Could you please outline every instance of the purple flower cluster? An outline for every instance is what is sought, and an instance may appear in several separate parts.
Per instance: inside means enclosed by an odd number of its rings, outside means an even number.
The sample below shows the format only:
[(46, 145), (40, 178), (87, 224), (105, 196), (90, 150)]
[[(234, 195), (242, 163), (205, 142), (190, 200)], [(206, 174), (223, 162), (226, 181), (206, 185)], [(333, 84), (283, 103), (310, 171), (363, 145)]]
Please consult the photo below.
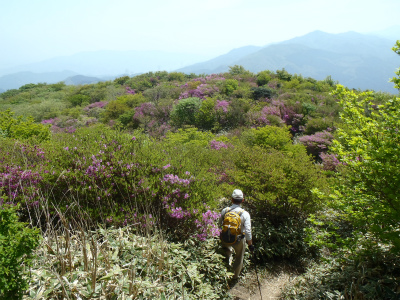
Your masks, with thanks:
[(212, 140), (211, 142), (210, 140), (209, 147), (212, 149), (216, 150), (220, 150), (222, 148), (228, 148), (228, 144), (227, 146), (224, 142), (220, 141)]
[[(281, 100), (276, 100), (266, 99), (266, 103), (267, 102), (271, 104), (265, 106), (259, 111), (250, 111), (248, 114), (248, 118), (251, 124), (256, 127), (260, 126), (271, 125), (271, 118), (274, 123), (275, 122), (284, 123), (292, 127), (292, 132), (297, 132), (301, 131), (300, 126), (303, 118), (303, 114), (297, 114), (293, 108), (293, 107), (285, 105), (285, 103)], [(274, 119), (270, 117), (274, 115)]]
[(202, 78), (197, 80), (203, 82), (195, 88), (190, 88), (193, 85), (184, 84), (186, 85), (181, 86), (181, 88), (185, 88), (189, 87), (189, 89), (181, 93), (179, 97), (179, 100), (184, 99), (191, 97), (196, 97), (204, 100), (207, 96), (211, 97), (220, 90), (215, 85), (207, 84), (206, 85), (204, 78)]
[(87, 167), (85, 171), (85, 174), (89, 176), (89, 177), (98, 175), (96, 174), (104, 171), (106, 169), (106, 165), (102, 165), (102, 159), (97, 159), (93, 154), (92, 156), (92, 164)]
[(18, 166), (13, 166), (7, 165), (3, 167), (3, 172), (0, 173), (0, 189), (8, 196), (9, 200), (16, 201), (17, 197), (20, 196), (22, 201), (22, 199), (31, 201), (39, 195), (39, 186), (43, 179), (41, 175), (38, 172), (30, 170), (25, 170)]
[(202, 241), (206, 240), (207, 236), (215, 237), (219, 236), (220, 232), (220, 230), (217, 224), (217, 221), (221, 215), (218, 213), (214, 211), (208, 210), (206, 212), (202, 214), (202, 216), (201, 220), (195, 220), (196, 227), (199, 232), (200, 233), (194, 234), (196, 238)]
[(323, 165), (323, 169), (326, 170), (332, 171), (336, 171), (338, 166), (342, 164), (337, 157), (337, 155), (333, 154), (329, 154), (321, 152), (319, 155), (322, 161)]
[(103, 108), (109, 103), (106, 101), (102, 101), (98, 102), (95, 102), (88, 105), (84, 108), (84, 111), (87, 112), (91, 110), (91, 109), (98, 108)]
[(177, 208), (172, 207), (168, 213), (170, 217), (177, 219), (186, 219), (190, 217), (191, 217), (191, 213), (187, 210), (183, 210), (182, 207), (175, 207)]
[(328, 149), (331, 144), (333, 139), (333, 135), (330, 132), (326, 131), (321, 131), (323, 132), (318, 132), (312, 135), (306, 135), (299, 138), (299, 142), (306, 146), (308, 153), (312, 154), (315, 157), (319, 157), (321, 152), (327, 152)]
[[(280, 108), (277, 106), (264, 106), (262, 110), (262, 114), (267, 115), (274, 115), (280, 117), (281, 115)], [(289, 115), (284, 115), (287, 116)]]
[(205, 77), (206, 81), (220, 81), (225, 80), (225, 78), (219, 74), (211, 74)]
[(149, 130), (148, 134), (153, 137), (165, 137), (165, 135), (171, 130), (172, 126), (166, 123), (162, 123), (157, 126), (152, 126), (154, 127), (149, 128)]
[(77, 129), (73, 126), (68, 126), (70, 127), (67, 127), (63, 130), (67, 133), (74, 133), (76, 130)]
[(179, 97), (179, 100), (184, 99), (191, 97), (196, 97), (204, 100), (205, 99), (205, 95), (204, 94), (200, 89), (196, 88), (197, 89), (192, 89), (181, 93)]
[(154, 104), (151, 102), (145, 102), (147, 103), (142, 103), (140, 106), (135, 108), (135, 114), (133, 117), (133, 119), (140, 122), (141, 121), (143, 117), (149, 116), (152, 117), (156, 113), (156, 109)]
[(225, 100), (217, 100), (217, 102), (215, 106), (215, 110), (217, 111), (221, 111), (221, 110), (225, 113), (229, 112), (228, 111), (228, 107), (229, 109), (230, 102)]
[(41, 123), (44, 124), (48, 124), (55, 125), (61, 120), (57, 118), (51, 118), (53, 119), (42, 120)]
[(133, 95), (137, 93), (136, 92), (135, 89), (129, 88), (131, 87), (126, 86), (125, 89), (126, 93), (129, 94)]
[(20, 147), (22, 154), (23, 152), (27, 160), (27, 163), (32, 163), (32, 165), (33, 165), (39, 161), (40, 161), (45, 158), (45, 153), (43, 149), (38, 147), (37, 145), (32, 146), (34, 147), (24, 144), (20, 145), (17, 143), (14, 145)]
[(185, 187), (189, 186), (189, 185), (191, 181), (190, 179), (181, 179), (176, 175), (170, 174), (166, 174), (162, 180), (161, 178), (161, 182), (167, 182), (165, 183), (176, 184), (181, 185)]

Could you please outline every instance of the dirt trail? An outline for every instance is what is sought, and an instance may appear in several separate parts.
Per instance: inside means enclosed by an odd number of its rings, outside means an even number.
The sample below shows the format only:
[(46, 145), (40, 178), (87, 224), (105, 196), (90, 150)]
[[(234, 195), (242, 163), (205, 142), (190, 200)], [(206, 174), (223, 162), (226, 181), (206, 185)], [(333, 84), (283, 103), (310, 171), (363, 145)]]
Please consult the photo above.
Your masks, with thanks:
[[(276, 300), (280, 299), (282, 288), (290, 281), (294, 279), (296, 275), (293, 274), (287, 271), (282, 270), (273, 274), (268, 274), (261, 279), (260, 277), (262, 300)], [(259, 300), (261, 299), (256, 275), (254, 271), (247, 274), (245, 278), (243, 278), (234, 286), (230, 289), (229, 293), (233, 296), (235, 300)]]

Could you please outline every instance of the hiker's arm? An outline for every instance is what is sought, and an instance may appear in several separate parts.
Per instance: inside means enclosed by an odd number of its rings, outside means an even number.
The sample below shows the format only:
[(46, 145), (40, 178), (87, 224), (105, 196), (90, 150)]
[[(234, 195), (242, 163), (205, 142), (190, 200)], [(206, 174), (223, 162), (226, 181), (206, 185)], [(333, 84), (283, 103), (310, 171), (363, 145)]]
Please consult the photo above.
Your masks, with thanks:
[(246, 240), (248, 246), (251, 246), (252, 244), (252, 240)]
[(244, 221), (244, 231), (246, 240), (248, 245), (251, 245), (252, 243), (251, 223), (250, 215), (247, 213), (246, 213)]

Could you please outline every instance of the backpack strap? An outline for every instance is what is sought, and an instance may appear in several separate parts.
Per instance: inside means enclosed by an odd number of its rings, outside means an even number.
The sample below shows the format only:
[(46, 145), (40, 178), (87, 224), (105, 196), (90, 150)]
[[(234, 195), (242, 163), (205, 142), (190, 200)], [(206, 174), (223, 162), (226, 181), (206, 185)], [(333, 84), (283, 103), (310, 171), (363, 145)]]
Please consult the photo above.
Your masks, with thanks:
[(225, 214), (231, 211), (232, 210), (234, 210), (229, 208), (231, 207), (227, 207), (223, 210), (225, 210), (224, 215), (225, 217)]
[[(229, 212), (235, 209), (236, 208), (228, 209), (231, 207), (224, 208), (226, 209), (226, 210), (224, 214), (224, 215)], [(240, 217), (245, 210), (243, 209), (241, 209), (239, 213), (239, 215)]]

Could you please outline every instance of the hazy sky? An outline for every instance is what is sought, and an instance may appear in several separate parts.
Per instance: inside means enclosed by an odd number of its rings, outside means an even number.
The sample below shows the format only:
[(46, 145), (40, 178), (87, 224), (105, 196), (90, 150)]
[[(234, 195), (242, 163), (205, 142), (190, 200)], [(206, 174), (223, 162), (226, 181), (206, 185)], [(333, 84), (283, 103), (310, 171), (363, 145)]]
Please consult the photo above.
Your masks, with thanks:
[(381, 30), (396, 25), (400, 25), (400, 0), (337, 0), (333, 1), (315, 0), (205, 0), (199, 1), (183, 0), (13, 0), (0, 0), (0, 68), (85, 51), (102, 50), (161, 50), (173, 52), (208, 54), (210, 58), (227, 52), (234, 48), (249, 45), (262, 46), (272, 42), (279, 42), (317, 30), (333, 33), (352, 31), (363, 33)]

